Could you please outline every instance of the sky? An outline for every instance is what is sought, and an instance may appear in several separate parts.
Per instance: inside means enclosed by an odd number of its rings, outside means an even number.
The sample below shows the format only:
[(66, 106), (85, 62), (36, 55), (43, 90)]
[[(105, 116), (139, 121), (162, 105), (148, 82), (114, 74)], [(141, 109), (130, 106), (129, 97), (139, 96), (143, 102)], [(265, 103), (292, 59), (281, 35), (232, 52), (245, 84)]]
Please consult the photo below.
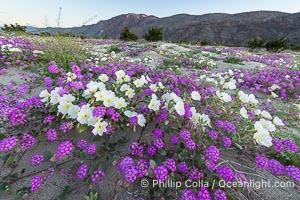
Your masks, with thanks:
[(300, 0), (0, 0), (0, 25), (6, 24), (17, 23), (24, 25), (28, 25), (42, 27), (48, 26), (57, 27), (57, 20), (59, 11), (61, 7), (60, 27), (71, 27), (92, 24), (102, 20), (106, 20), (121, 14), (132, 13), (152, 15), (159, 17), (164, 17), (182, 13), (198, 15), (210, 13), (230, 13), (230, 14), (250, 11), (265, 10), (279, 11), (291, 13), (300, 12)]

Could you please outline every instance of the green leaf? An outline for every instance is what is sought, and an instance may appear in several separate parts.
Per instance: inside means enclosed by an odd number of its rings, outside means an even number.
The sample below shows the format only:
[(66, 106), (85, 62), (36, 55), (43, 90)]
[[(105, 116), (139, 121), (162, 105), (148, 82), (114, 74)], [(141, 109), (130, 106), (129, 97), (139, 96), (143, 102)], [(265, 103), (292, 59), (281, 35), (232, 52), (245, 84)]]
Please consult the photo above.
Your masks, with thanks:
[(0, 140), (4, 139), (5, 138), (5, 134), (1, 133), (0, 136)]
[(5, 163), (9, 166), (10, 166), (14, 163), (13, 156), (9, 156)]
[(72, 186), (69, 185), (65, 186), (65, 187), (62, 193), (60, 193), (59, 197), (58, 195), (58, 200), (65, 200), (67, 196), (67, 193), (70, 191), (71, 187)]
[(160, 153), (162, 156), (166, 156), (167, 155), (166, 151), (162, 150), (161, 149)]
[(10, 186), (9, 186), (8, 182), (4, 182), (0, 183), (0, 191), (7, 191), (8, 190)]
[(87, 130), (88, 128), (88, 126), (86, 125), (77, 124), (76, 127), (76, 131), (79, 133), (81, 133)]
[(153, 169), (155, 168), (157, 164), (156, 163), (154, 160), (150, 160), (150, 168)]
[(12, 174), (11, 173), (10, 178), (17, 179), (19, 176), (20, 175), (16, 172)]
[(30, 187), (22, 187), (22, 188), (16, 191), (16, 195), (19, 197), (22, 197), (24, 194), (29, 193)]
[(49, 161), (51, 159), (52, 155), (53, 154), (49, 151), (44, 151), (43, 153), (45, 160), (45, 161)]

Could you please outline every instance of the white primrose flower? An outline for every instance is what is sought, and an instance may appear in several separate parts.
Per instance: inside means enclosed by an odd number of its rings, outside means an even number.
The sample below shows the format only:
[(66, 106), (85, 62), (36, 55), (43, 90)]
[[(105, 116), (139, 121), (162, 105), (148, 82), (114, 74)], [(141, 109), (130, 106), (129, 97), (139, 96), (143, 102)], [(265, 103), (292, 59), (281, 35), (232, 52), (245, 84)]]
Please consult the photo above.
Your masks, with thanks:
[(103, 82), (107, 82), (109, 79), (109, 77), (105, 74), (101, 74), (98, 78), (99, 80)]
[(193, 123), (194, 125), (199, 124), (200, 114), (199, 112), (198, 114), (195, 108), (196, 107), (191, 107), (190, 110), (192, 113), (192, 117), (190, 119)]
[(271, 94), (273, 98), (277, 98), (278, 96), (276, 93), (272, 92), (271, 93)]
[(65, 94), (59, 99), (59, 103), (72, 103), (75, 99), (75, 97), (73, 95), (69, 94)]
[(130, 82), (131, 81), (131, 77), (129, 75), (125, 75), (123, 78), (124, 81), (126, 82)]
[(255, 98), (254, 94), (250, 94), (249, 97), (249, 102), (255, 104), (255, 105), (259, 103), (257, 99)]
[(163, 84), (160, 82), (158, 82), (158, 87), (159, 85), (160, 89), (164, 89), (165, 88)]
[(156, 84), (151, 84), (149, 87), (152, 91), (157, 92), (158, 88)]
[(246, 107), (242, 107), (240, 110), (240, 114), (243, 118), (248, 119), (249, 117), (246, 109), (244, 108)]
[(142, 127), (144, 127), (146, 122), (146, 120), (144, 116), (145, 115), (139, 114), (137, 116), (138, 120), (138, 124)]
[(46, 90), (41, 91), (39, 95), (40, 98), (42, 98), (41, 101), (42, 102), (44, 103), (48, 101), (50, 96), (51, 96), (49, 92), (47, 91), (49, 90), (44, 89)]
[(255, 109), (254, 112), (256, 116), (257, 114), (257, 116), (261, 114), (262, 111), (259, 109)]
[(63, 115), (68, 114), (68, 113), (70, 109), (73, 105), (72, 103), (63, 102), (59, 104), (58, 107), (58, 112), (62, 113)]
[(262, 129), (262, 130), (256, 132), (253, 137), (254, 137), (255, 140), (258, 144), (268, 147), (272, 146), (272, 138), (269, 133), (266, 129)]
[(265, 119), (272, 120), (272, 117), (270, 113), (264, 110), (264, 111), (261, 112), (261, 116), (265, 118)]
[(88, 123), (91, 119), (93, 117), (92, 114), (92, 109), (91, 109), (89, 104), (85, 104), (87, 105), (83, 105), (78, 113), (77, 117), (77, 121), (81, 124), (88, 124)]
[(153, 98), (153, 95), (152, 98), (148, 106), (149, 109), (154, 111), (158, 111), (160, 106), (160, 101), (156, 99), (158, 98)]
[(239, 91), (238, 96), (240, 101), (244, 103), (249, 103), (249, 99), (250, 100), (248, 95), (243, 92), (244, 91)]
[(232, 100), (231, 96), (227, 93), (225, 92), (221, 92), (217, 91), (216, 93), (218, 98), (224, 102), (227, 103), (231, 101), (232, 101)]
[(76, 79), (77, 77), (77, 75), (75, 73), (69, 72), (66, 74), (67, 78), (67, 82), (70, 82)]
[(58, 102), (59, 104), (59, 99), (61, 98), (59, 94), (59, 92), (62, 88), (60, 87), (56, 87), (55, 89), (51, 91), (50, 96), (50, 103), (53, 105), (57, 104)]
[(115, 72), (115, 74), (117, 77), (118, 78), (123, 78), (126, 74), (123, 70), (119, 70)]
[(131, 87), (127, 84), (123, 84), (120, 88), (120, 91), (124, 92), (125, 91), (129, 89)]
[(125, 93), (126, 96), (131, 99), (134, 97), (135, 93), (133, 89), (131, 88), (127, 89), (127, 91)]
[(120, 84), (123, 83), (123, 78), (119, 77), (117, 77), (116, 83)]
[(118, 109), (119, 109), (123, 108), (127, 106), (127, 104), (124, 98), (116, 98), (115, 100), (115, 104), (114, 107)]
[(230, 80), (230, 81), (225, 83), (223, 86), (224, 89), (228, 89), (232, 90), (236, 89), (236, 80), (232, 80), (234, 79)]
[(266, 129), (268, 131), (272, 132), (276, 130), (276, 128), (274, 124), (270, 121), (264, 119), (260, 119), (260, 121), (256, 121), (254, 125), (255, 129), (255, 130), (260, 131), (264, 129)]
[(191, 96), (192, 99), (195, 100), (200, 101), (201, 100), (201, 96), (199, 92), (197, 91), (192, 91)]
[(284, 124), (282, 120), (276, 116), (275, 116), (273, 120), (273, 123), (278, 126), (284, 126)]
[(199, 120), (203, 122), (205, 124), (202, 124), (211, 128), (212, 126), (211, 125), (211, 121), (208, 115), (204, 114), (200, 114), (200, 116)]
[(102, 136), (107, 130), (108, 123), (105, 121), (99, 121), (94, 125), (94, 129), (92, 131), (93, 134), (96, 135)]
[(72, 105), (68, 112), (68, 116), (69, 115), (71, 119), (76, 119), (79, 111), (80, 111), (80, 107), (77, 105)]
[(106, 107), (110, 107), (114, 106), (116, 98), (114, 94), (109, 93), (108, 92), (106, 96), (105, 94), (103, 101), (103, 105)]
[(181, 116), (183, 116), (185, 113), (184, 105), (183, 101), (177, 101), (176, 106), (175, 104), (175, 109), (177, 113)]

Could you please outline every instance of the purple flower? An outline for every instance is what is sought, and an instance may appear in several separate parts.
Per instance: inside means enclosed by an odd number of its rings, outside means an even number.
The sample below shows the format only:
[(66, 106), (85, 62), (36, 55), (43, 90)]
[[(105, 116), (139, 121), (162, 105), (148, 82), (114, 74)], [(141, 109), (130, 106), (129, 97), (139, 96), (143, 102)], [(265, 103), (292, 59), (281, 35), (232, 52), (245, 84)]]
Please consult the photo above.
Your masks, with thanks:
[(216, 120), (215, 125), (219, 128), (224, 128), (224, 124), (226, 124), (224, 122), (220, 120)]
[(234, 179), (235, 175), (231, 168), (229, 166), (223, 165), (218, 167), (217, 166), (216, 171), (219, 175), (221, 177), (227, 182), (232, 182)]
[(44, 180), (43, 178), (38, 176), (34, 176), (31, 180), (31, 183), (30, 192), (34, 192), (38, 190), (41, 186)]
[(188, 139), (190, 140), (185, 141), (185, 147), (188, 149), (195, 149), (196, 148), (196, 144), (192, 139)]
[(288, 166), (286, 166), (285, 169), (287, 176), (288, 176), (293, 179), (297, 182), (300, 182), (300, 169), (294, 166), (290, 165)]
[(134, 167), (134, 161), (131, 157), (127, 156), (123, 158), (123, 160), (118, 163), (118, 167), (120, 171), (124, 173), (127, 169), (128, 168), (132, 167), (133, 165)]
[(87, 176), (88, 170), (88, 166), (85, 164), (83, 164), (79, 166), (76, 172), (76, 175), (78, 179), (83, 179)]
[(181, 133), (179, 133), (181, 138), (185, 141), (189, 140), (190, 138), (190, 132), (188, 130), (184, 129), (179, 132)]
[(218, 189), (214, 192), (214, 200), (227, 200), (226, 193), (227, 192), (222, 191), (224, 190)]
[(161, 129), (157, 128), (155, 128), (154, 133), (155, 136), (158, 137), (162, 137), (163, 135), (163, 131)]
[(282, 153), (284, 151), (284, 147), (283, 143), (279, 140), (275, 139), (272, 139), (273, 147), (274, 148), (276, 152)]
[(146, 150), (146, 154), (149, 156), (154, 156), (156, 153), (156, 148), (153, 146), (148, 146)]
[(127, 182), (131, 183), (135, 182), (135, 181), (137, 178), (139, 174), (139, 171), (135, 168), (137, 167), (132, 166), (128, 168), (127, 168), (125, 172), (125, 178)]
[(77, 142), (77, 147), (82, 150), (86, 149), (88, 144), (88, 142), (86, 140), (82, 139)]
[(99, 118), (103, 118), (104, 117), (106, 112), (106, 108), (102, 106), (98, 106), (94, 108), (93, 112), (93, 116)]
[(73, 123), (71, 122), (62, 122), (60, 126), (60, 130), (64, 133), (66, 133), (71, 130), (73, 129)]
[(38, 165), (42, 162), (44, 161), (44, 155), (42, 154), (35, 154), (31, 156), (30, 161), (31, 165), (34, 166)]
[(213, 162), (217, 162), (219, 160), (220, 156), (219, 150), (216, 146), (212, 145), (208, 147), (205, 152), (205, 157), (209, 160)]
[(90, 178), (91, 182), (96, 183), (99, 185), (101, 185), (103, 183), (103, 179), (106, 175), (105, 174), (102, 170), (97, 170), (92, 173)]
[(167, 168), (163, 165), (159, 166), (156, 166), (153, 171), (154, 173), (154, 177), (155, 175), (156, 180), (163, 182), (167, 180), (168, 178), (168, 172)]
[(213, 140), (217, 140), (218, 136), (218, 132), (213, 130), (211, 130), (208, 132), (208, 136)]
[(62, 142), (58, 145), (56, 150), (57, 160), (60, 160), (62, 157), (67, 156), (74, 150), (74, 147), (71, 141), (64, 141)]
[(43, 121), (44, 123), (48, 123), (49, 124), (53, 122), (55, 120), (56, 116), (52, 115), (48, 115), (50, 116), (45, 117)]
[(129, 118), (129, 123), (134, 126), (138, 125), (138, 117), (137, 116), (133, 116)]
[(58, 67), (55, 63), (51, 63), (48, 67), (48, 69), (49, 73), (54, 74), (58, 73), (59, 72), (59, 68)]
[(170, 137), (170, 142), (173, 144), (177, 144), (179, 142), (179, 138), (176, 136), (174, 135)]
[(45, 133), (47, 134), (45, 134), (48, 141), (56, 141), (57, 139), (57, 131), (54, 129), (50, 129)]
[(284, 174), (285, 170), (284, 166), (278, 161), (274, 159), (270, 159), (272, 160), (269, 160), (269, 169), (272, 174), (276, 175), (280, 175)]
[(138, 171), (138, 176), (141, 177), (145, 176), (148, 169), (149, 169), (150, 165), (150, 161), (147, 161), (143, 159), (139, 159), (141, 160), (138, 160), (136, 167)]
[(25, 151), (33, 147), (36, 143), (37, 142), (35, 138), (29, 134), (28, 133), (24, 133), (22, 136), (20, 143), (21, 145), (22, 150)]
[(142, 156), (144, 151), (144, 147), (141, 145), (140, 145), (136, 142), (132, 142), (129, 146), (129, 153), (134, 156)]
[(157, 137), (158, 138), (154, 138), (153, 143), (154, 146), (158, 149), (162, 149), (164, 147), (164, 143), (162, 139)]
[(295, 153), (299, 151), (299, 149), (297, 145), (294, 141), (290, 140), (284, 140), (283, 142), (286, 148), (290, 151)]
[(236, 126), (232, 123), (227, 121), (224, 123), (224, 127), (226, 131), (232, 133), (236, 132)]
[(186, 163), (184, 162), (180, 162), (178, 165), (178, 170), (183, 173), (188, 173), (188, 167)]
[(190, 172), (189, 173), (189, 178), (192, 180), (200, 180), (203, 176), (203, 172), (204, 171), (200, 170), (194, 166), (193, 166)]
[(182, 191), (181, 198), (178, 200), (196, 200), (198, 199), (196, 194), (191, 190), (190, 189), (186, 189)]
[(17, 136), (10, 136), (12, 137), (5, 138), (0, 141), (0, 151), (2, 151), (6, 152), (11, 150), (16, 146), (19, 141)]
[(215, 171), (216, 167), (215, 162), (211, 161), (206, 161), (206, 163), (205, 163), (208, 170), (212, 172)]
[(222, 136), (223, 145), (226, 147), (230, 147), (232, 144), (232, 143), (231, 139), (227, 136)]
[(176, 164), (175, 160), (171, 158), (167, 158), (164, 164), (168, 170), (171, 170), (169, 171), (174, 172), (176, 169)]
[(89, 144), (86, 149), (86, 150), (89, 155), (94, 155), (96, 152), (96, 144), (94, 143), (90, 144)]
[(198, 191), (197, 195), (199, 199), (204, 200), (210, 200), (211, 199), (210, 194), (208, 190), (205, 186), (202, 186), (200, 191)]
[(257, 154), (256, 157), (256, 164), (259, 168), (263, 170), (267, 169), (269, 165), (269, 161), (265, 156)]

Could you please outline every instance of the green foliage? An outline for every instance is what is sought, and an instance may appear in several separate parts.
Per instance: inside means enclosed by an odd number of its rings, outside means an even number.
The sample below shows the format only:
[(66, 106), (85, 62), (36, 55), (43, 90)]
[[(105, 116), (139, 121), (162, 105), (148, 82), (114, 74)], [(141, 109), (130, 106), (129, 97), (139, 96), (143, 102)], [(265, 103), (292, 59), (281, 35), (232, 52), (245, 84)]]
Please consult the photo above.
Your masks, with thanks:
[(98, 198), (98, 193), (96, 193), (90, 192), (89, 195), (85, 196), (85, 200), (97, 200)]
[(159, 41), (161, 41), (162, 40), (163, 32), (162, 28), (151, 28), (153, 29), (149, 29), (148, 32), (149, 33), (147, 33), (143, 36), (145, 40), (152, 42)]
[(7, 32), (26, 32), (26, 27), (24, 26), (22, 26), (16, 23), (17, 24), (13, 24), (7, 25), (6, 23), (2, 29), (2, 31)]
[(275, 39), (270, 41), (265, 44), (266, 49), (269, 51), (279, 52), (284, 50), (288, 48), (288, 43), (287, 39), (281, 38), (279, 39)]
[(87, 53), (83, 47), (83, 45), (77, 42), (76, 41), (75, 39), (70, 37), (52, 36), (40, 41), (37, 41), (38, 45), (44, 46), (45, 48), (43, 49), (44, 55), (40, 56), (41, 61), (45, 62), (47, 64), (52, 61), (55, 61), (58, 66), (68, 71), (70, 70), (70, 65), (69, 67), (70, 62), (75, 61), (79, 64), (80, 60), (86, 60), (88, 57)]
[(131, 32), (130, 31), (128, 27), (125, 27), (120, 34), (120, 40), (125, 41), (134, 41), (138, 40), (138, 36)]
[(116, 53), (122, 52), (121, 51), (118, 47), (117, 45), (112, 45), (108, 47), (107, 52), (108, 54), (112, 52), (113, 51)]
[(232, 64), (236, 64), (243, 65), (242, 61), (236, 58), (232, 57), (227, 57), (226, 60), (223, 61), (223, 62)]
[(205, 46), (209, 45), (209, 42), (205, 40), (203, 42), (202, 40), (200, 44), (202, 45), (200, 46)]
[(264, 48), (266, 43), (266, 40), (264, 39), (258, 40), (260, 39), (255, 38), (255, 39), (248, 42), (248, 47), (253, 49), (258, 48)]

